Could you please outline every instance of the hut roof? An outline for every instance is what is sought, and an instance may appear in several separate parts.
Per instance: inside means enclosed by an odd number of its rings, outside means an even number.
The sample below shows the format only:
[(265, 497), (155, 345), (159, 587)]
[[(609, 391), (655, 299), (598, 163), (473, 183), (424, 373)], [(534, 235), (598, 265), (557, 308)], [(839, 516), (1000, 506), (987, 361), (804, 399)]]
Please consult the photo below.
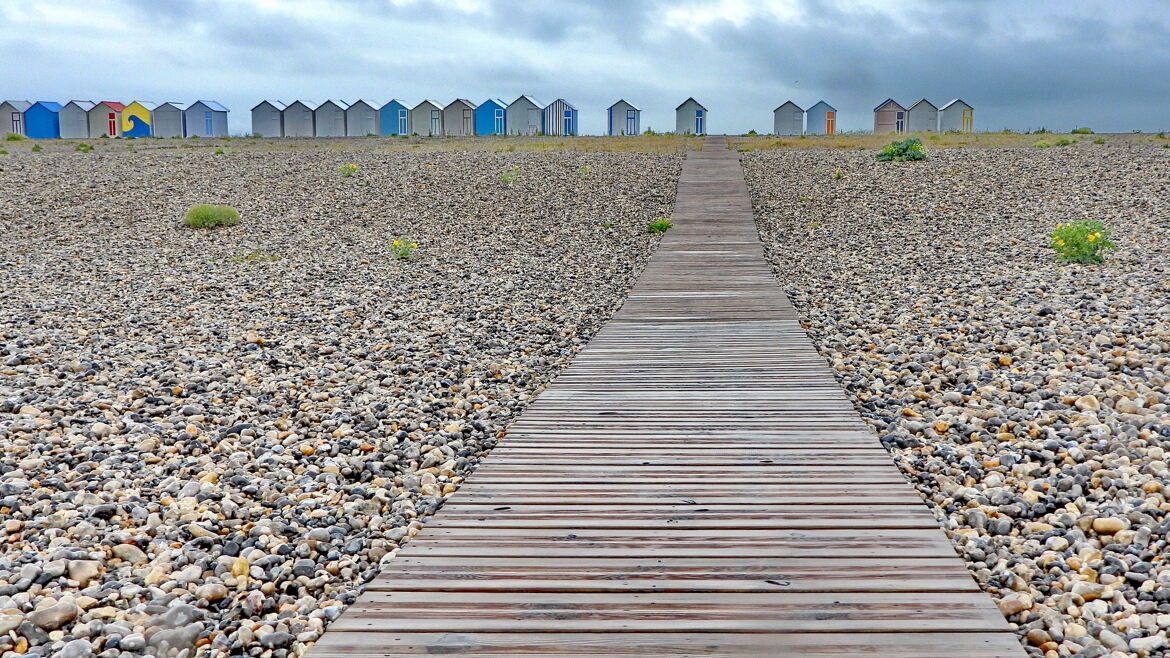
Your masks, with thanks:
[(205, 100), (197, 100), (189, 105), (186, 109), (189, 109), (196, 104), (201, 103), (213, 111), (228, 112), (228, 108), (215, 101)]
[(891, 98), (887, 98), (876, 106), (873, 111), (877, 111), (887, 104), (892, 103), (900, 109), (905, 110), (905, 108)]
[(87, 112), (97, 105), (93, 101), (73, 100), (66, 103), (66, 105), (71, 104), (75, 105), (84, 111)]
[(284, 110), (287, 106), (282, 102), (278, 100), (262, 100), (250, 109), (255, 110), (256, 109), (265, 103), (267, 103), (279, 110)]
[(920, 105), (925, 104), (932, 108), (937, 109), (935, 105), (927, 100), (928, 99), (923, 98), (916, 102), (911, 105), (908, 109), (912, 110)]
[(12, 106), (22, 113), (31, 107), (33, 103), (28, 101), (22, 100), (7, 100), (3, 102), (8, 104)]
[(623, 98), (617, 101), (609, 107), (611, 108), (621, 103), (625, 103), (635, 110), (640, 111), (642, 109), (634, 105), (634, 104)]
[(693, 102), (705, 111), (708, 109), (692, 97), (689, 97), (681, 103), (676, 107), (676, 111), (681, 108), (689, 102)]
[(110, 108), (116, 111), (120, 112), (125, 109), (125, 104), (113, 101), (102, 101), (96, 105), (105, 105)]
[(800, 111), (805, 111), (792, 101), (789, 100), (784, 103), (778, 106), (774, 110), (774, 112), (786, 106), (790, 105)]
[(52, 101), (39, 101), (33, 104), (36, 105), (40, 105), (53, 112), (59, 112), (63, 105), (60, 103)]
[(509, 105), (514, 104), (519, 101), (523, 99), (536, 106), (542, 108), (546, 107), (546, 105), (540, 102), (540, 101), (529, 95), (524, 94), (520, 96)]
[(961, 104), (968, 108), (972, 107), (964, 101), (958, 98), (956, 98), (942, 106), (939, 110), (944, 110), (956, 104)]
[(558, 102), (562, 103), (566, 106), (571, 109), (576, 110), (577, 108), (567, 101), (561, 98), (558, 98), (546, 105), (545, 108), (546, 109), (550, 107), (554, 104)]

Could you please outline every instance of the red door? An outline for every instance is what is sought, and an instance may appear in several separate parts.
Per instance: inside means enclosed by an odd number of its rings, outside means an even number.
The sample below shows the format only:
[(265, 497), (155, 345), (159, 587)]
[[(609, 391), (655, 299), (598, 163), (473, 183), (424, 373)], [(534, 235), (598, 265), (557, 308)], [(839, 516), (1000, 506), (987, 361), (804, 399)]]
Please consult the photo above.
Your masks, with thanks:
[(108, 113), (108, 134), (112, 137), (117, 136), (117, 130), (116, 117), (115, 113)]

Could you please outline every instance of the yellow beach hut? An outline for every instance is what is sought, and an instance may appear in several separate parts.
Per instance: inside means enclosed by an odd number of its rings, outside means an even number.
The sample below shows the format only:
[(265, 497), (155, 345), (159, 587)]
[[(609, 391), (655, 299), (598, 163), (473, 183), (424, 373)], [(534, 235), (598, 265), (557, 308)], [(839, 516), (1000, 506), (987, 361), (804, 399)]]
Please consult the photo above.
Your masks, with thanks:
[(121, 117), (123, 137), (149, 137), (153, 136), (152, 123), (153, 125), (152, 114), (157, 104), (141, 101), (134, 101), (127, 105), (123, 111)]

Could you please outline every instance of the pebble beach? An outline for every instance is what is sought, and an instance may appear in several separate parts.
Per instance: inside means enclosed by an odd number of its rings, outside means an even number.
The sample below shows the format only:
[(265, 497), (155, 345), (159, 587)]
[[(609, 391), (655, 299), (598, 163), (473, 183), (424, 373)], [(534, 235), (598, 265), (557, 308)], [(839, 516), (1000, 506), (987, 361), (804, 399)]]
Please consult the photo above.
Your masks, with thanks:
[[(932, 150), (926, 162), (877, 163), (871, 150), (763, 150), (744, 153), (744, 164), (762, 237), (779, 281), (793, 300), (810, 335), (863, 416), (938, 517), (979, 583), (991, 594), (1033, 656), (1166, 656), (1170, 616), (1170, 340), (1170, 151), (1148, 143), (1082, 143), (1070, 147)], [(1112, 227), (1118, 248), (1100, 265), (1058, 264), (1045, 236), (1057, 223), (1097, 219)]]
[[(657, 243), (645, 225), (670, 214), (682, 158), (677, 154), (431, 152), (385, 151), (370, 147), (212, 153), (209, 148), (117, 151), (103, 143), (96, 152), (12, 153), (0, 162), (0, 394), (0, 657), (298, 656), (338, 617), (379, 567), (459, 485), (511, 421), (618, 307)], [(239, 225), (211, 230), (187, 228), (181, 217), (198, 202), (233, 206), (243, 218)], [(399, 261), (386, 246), (395, 240), (417, 245), (412, 258)]]

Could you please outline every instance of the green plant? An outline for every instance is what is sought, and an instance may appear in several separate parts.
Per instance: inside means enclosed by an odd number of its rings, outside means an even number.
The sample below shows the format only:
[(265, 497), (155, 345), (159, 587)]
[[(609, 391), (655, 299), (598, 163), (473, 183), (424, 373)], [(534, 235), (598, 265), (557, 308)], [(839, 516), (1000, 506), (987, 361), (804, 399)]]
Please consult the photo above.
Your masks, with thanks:
[(1098, 145), (1107, 143), (1108, 140), (1104, 138), (1096, 138), (1093, 143)]
[(43, 148), (40, 144), (35, 144), (31, 149), (32, 152), (40, 152), (44, 149)]
[(613, 228), (614, 225), (613, 222), (608, 221), (604, 222), (603, 222), (599, 225), (603, 228), (607, 228), (605, 229)]
[(1060, 147), (1068, 146), (1076, 143), (1076, 141), (1068, 138), (1061, 138), (1055, 141), (1055, 146)]
[(1079, 127), (1072, 130), (1070, 134), (1094, 134), (1094, 132), (1091, 128), (1085, 127)]
[(750, 136), (755, 137), (753, 136), (758, 136), (758, 132), (753, 129), (752, 129), (747, 132), (744, 136)]
[(500, 178), (504, 184), (510, 185), (519, 180), (520, 174), (520, 166), (515, 165), (509, 170), (501, 173)]
[(225, 154), (225, 150), (221, 148), (217, 148), (214, 152), (215, 155), (221, 155)]
[(1156, 138), (1159, 139), (1167, 139), (1165, 132), (1160, 132), (1156, 134)]
[(7, 155), (9, 154), (8, 151), (4, 150), (0, 150), (0, 155)]
[(834, 173), (834, 177), (837, 181), (841, 179), (845, 176), (841, 170), (836, 170)]
[(76, 152), (88, 153), (94, 150), (93, 146), (87, 143), (83, 142), (79, 142), (75, 147)]
[(933, 141), (937, 141), (941, 139), (941, 137), (937, 134), (930, 134), (929, 139)]
[(4, 141), (22, 141), (28, 139), (25, 136), (17, 133), (7, 133)]
[(649, 223), (647, 226), (647, 233), (656, 234), (664, 233), (673, 226), (672, 222), (666, 218), (665, 218)]
[(273, 262), (279, 260), (278, 256), (269, 253), (262, 249), (257, 248), (234, 256), (230, 259), (234, 262)]
[(819, 220), (813, 220), (807, 224), (807, 230), (816, 230), (821, 228), (822, 224)]
[(926, 152), (921, 140), (915, 137), (911, 137), (899, 142), (892, 142), (883, 148), (874, 158), (879, 161), (918, 161), (927, 159)]
[(404, 239), (399, 238), (388, 242), (387, 247), (394, 258), (400, 260), (408, 260), (413, 258), (414, 250), (418, 247), (417, 243)]
[(811, 200), (809, 197), (802, 196), (797, 199), (801, 202), (807, 202)]
[(1116, 249), (1116, 245), (1109, 240), (1111, 230), (1099, 221), (1079, 221), (1081, 222), (1058, 223), (1055, 228), (1049, 235), (1051, 242), (1049, 246), (1057, 252), (1057, 259), (1062, 262), (1089, 263), (1102, 263), (1104, 251)]
[(579, 168), (579, 176), (581, 180), (589, 180), (591, 177), (591, 172), (592, 170), (590, 165), (586, 164)]
[(341, 176), (345, 178), (352, 177), (358, 170), (358, 166), (355, 164), (345, 164), (338, 167), (338, 170)]
[(1033, 147), (1038, 148), (1049, 148), (1053, 145), (1043, 139), (1034, 143)]
[(187, 226), (195, 228), (213, 228), (221, 226), (232, 226), (240, 223), (239, 213), (231, 207), (201, 204), (192, 207), (188, 212), (184, 220)]

